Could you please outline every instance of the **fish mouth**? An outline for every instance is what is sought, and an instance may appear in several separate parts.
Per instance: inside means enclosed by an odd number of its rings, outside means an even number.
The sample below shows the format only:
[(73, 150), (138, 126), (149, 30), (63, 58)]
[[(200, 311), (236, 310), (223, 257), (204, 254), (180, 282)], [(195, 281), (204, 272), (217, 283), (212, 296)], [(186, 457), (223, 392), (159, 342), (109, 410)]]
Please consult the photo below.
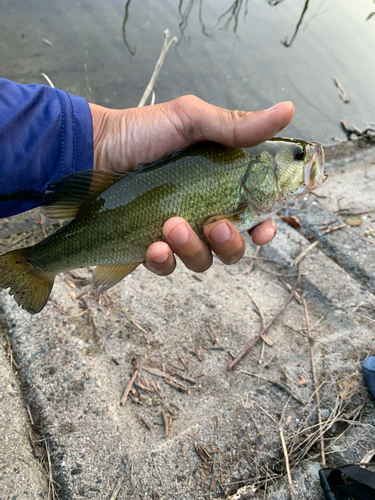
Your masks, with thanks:
[(305, 175), (304, 179), (307, 190), (312, 190), (321, 186), (324, 182), (328, 176), (324, 171), (324, 152), (322, 147), (319, 143), (314, 143), (314, 151), (312, 157), (310, 161), (306, 162), (305, 167), (304, 175)]

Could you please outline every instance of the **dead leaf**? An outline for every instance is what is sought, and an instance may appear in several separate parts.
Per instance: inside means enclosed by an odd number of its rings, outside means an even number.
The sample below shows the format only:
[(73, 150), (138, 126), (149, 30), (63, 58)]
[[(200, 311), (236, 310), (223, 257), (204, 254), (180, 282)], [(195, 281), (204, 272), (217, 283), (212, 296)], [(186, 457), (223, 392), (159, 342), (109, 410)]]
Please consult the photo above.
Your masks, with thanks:
[(340, 389), (339, 394), (343, 401), (344, 400), (350, 399), (353, 395), (357, 393), (358, 389), (359, 382), (357, 377), (356, 374), (352, 374), (342, 378), (339, 382), (339, 387)]
[(288, 223), (291, 226), (295, 228), (300, 228), (303, 226), (297, 217), (298, 216), (292, 215), (289, 217), (282, 215), (280, 215), (281, 219)]
[(362, 223), (362, 216), (360, 215), (350, 215), (352, 216), (348, 216), (345, 221), (348, 225), (353, 227), (358, 226), (360, 226)]
[(265, 335), (261, 335), (262, 340), (269, 346), (271, 347), (273, 346), (273, 342), (270, 338)]

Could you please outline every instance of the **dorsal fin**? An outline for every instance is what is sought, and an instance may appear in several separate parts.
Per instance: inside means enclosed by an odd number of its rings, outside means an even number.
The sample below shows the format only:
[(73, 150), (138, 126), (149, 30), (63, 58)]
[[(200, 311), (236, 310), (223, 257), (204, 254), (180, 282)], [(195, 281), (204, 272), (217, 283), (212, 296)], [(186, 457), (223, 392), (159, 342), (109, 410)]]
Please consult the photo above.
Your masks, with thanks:
[(98, 196), (127, 175), (127, 172), (113, 172), (101, 170), (84, 170), (61, 178), (49, 184), (43, 198), (42, 205), (42, 213), (51, 218), (70, 218), (76, 216), (81, 207)]

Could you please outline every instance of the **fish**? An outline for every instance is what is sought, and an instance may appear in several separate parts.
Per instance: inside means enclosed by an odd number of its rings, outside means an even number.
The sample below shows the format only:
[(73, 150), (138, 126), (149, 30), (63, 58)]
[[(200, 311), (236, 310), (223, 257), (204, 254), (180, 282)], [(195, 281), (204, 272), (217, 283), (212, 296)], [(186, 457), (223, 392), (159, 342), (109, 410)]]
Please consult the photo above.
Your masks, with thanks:
[(203, 230), (205, 226), (219, 220), (228, 219), (238, 231), (243, 232), (271, 217), (288, 203), (322, 185), (328, 175), (324, 171), (324, 152), (321, 144), (295, 139), (276, 137), (252, 148), (234, 148), (211, 142), (202, 142), (176, 152), (156, 162), (141, 166), (129, 172), (113, 172), (101, 170), (87, 170), (74, 173), (51, 183), (41, 197), (42, 212), (51, 218), (72, 219), (54, 233), (33, 246), (14, 250), (0, 256), (0, 287), (7, 289), (19, 305), (32, 314), (40, 312), (47, 303), (56, 275), (62, 272), (78, 268), (95, 266), (91, 281), (92, 287), (102, 293), (115, 285), (144, 262), (147, 249), (154, 241), (165, 241), (162, 230), (164, 223), (171, 217), (182, 216), (201, 239), (205, 240)]

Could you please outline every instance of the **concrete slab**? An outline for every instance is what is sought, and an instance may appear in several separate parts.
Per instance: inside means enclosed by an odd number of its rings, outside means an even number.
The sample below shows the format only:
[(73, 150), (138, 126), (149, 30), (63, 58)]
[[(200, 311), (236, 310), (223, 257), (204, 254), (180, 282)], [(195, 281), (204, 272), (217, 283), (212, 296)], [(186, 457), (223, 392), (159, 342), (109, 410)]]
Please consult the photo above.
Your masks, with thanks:
[[(261, 329), (253, 298), (268, 321), (281, 306), (295, 282), (297, 269), (289, 265), (298, 254), (300, 241), (305, 248), (312, 242), (280, 220), (278, 237), (261, 251), (250, 274), (245, 273), (255, 249), (249, 241), (246, 256), (239, 264), (227, 267), (216, 261), (208, 272), (198, 276), (179, 265), (173, 276), (159, 279), (141, 267), (101, 299), (84, 292), (78, 283), (91, 275), (90, 271), (61, 275), (57, 280), (50, 302), (40, 315), (32, 316), (17, 308), (5, 291), (0, 292), (4, 323), (20, 368), (19, 374), (24, 396), (30, 406), (35, 423), (49, 441), (55, 481), (62, 487), (57, 496), (64, 499), (98, 498), (137, 499), (226, 499), (264, 498), (264, 491), (252, 491), (253, 487), (266, 486), (266, 496), (272, 500), (289, 498), (279, 427), (283, 427), (292, 465), (292, 475), (296, 498), (310, 500), (322, 498), (314, 464), (320, 461), (319, 445), (315, 442), (305, 454), (304, 448), (316, 426), (317, 418), (311, 369), (310, 350), (303, 307), (295, 299), (267, 333), (268, 343), (257, 344), (236, 369), (228, 372), (227, 364)], [(323, 420), (327, 428), (325, 444), (328, 464), (359, 462), (375, 447), (375, 410), (362, 377), (361, 361), (375, 351), (373, 328), (375, 296), (366, 281), (336, 262), (320, 243), (303, 259), (303, 275), (300, 290), (308, 304), (313, 337)], [(120, 400), (134, 370), (133, 358), (141, 363), (137, 384), (123, 407)], [(275, 385), (249, 375), (244, 370), (288, 386), (294, 397)], [(310, 210), (328, 210), (310, 202)], [(170, 427), (169, 436), (165, 436), (165, 421)], [(356, 229), (350, 227), (346, 229), (351, 236)], [(329, 196), (341, 196), (339, 189)], [(217, 339), (216, 345), (212, 341), (212, 331)]]
[[(46, 479), (43, 474), (42, 469), (30, 443), (30, 434), (29, 419), (18, 380), (10, 367), (10, 360), (2, 350), (0, 354), (0, 481), (0, 498), (6, 500), (27, 499), (34, 500), (47, 498), (48, 490)], [(0, 338), (5, 341), (2, 330)]]
[[(329, 178), (319, 191), (318, 198), (311, 202), (311, 196), (305, 197), (283, 211), (287, 215), (297, 214), (299, 219), (302, 224), (301, 233), (307, 237), (319, 241), (319, 247), (331, 258), (357, 279), (373, 293), (375, 292), (375, 262), (374, 255), (375, 233), (375, 203), (373, 194), (375, 183), (375, 148), (357, 154), (350, 158), (338, 160), (332, 160), (328, 165)], [(357, 226), (348, 225), (332, 232), (325, 234), (329, 229), (347, 224), (349, 213), (357, 214), (356, 219)]]

